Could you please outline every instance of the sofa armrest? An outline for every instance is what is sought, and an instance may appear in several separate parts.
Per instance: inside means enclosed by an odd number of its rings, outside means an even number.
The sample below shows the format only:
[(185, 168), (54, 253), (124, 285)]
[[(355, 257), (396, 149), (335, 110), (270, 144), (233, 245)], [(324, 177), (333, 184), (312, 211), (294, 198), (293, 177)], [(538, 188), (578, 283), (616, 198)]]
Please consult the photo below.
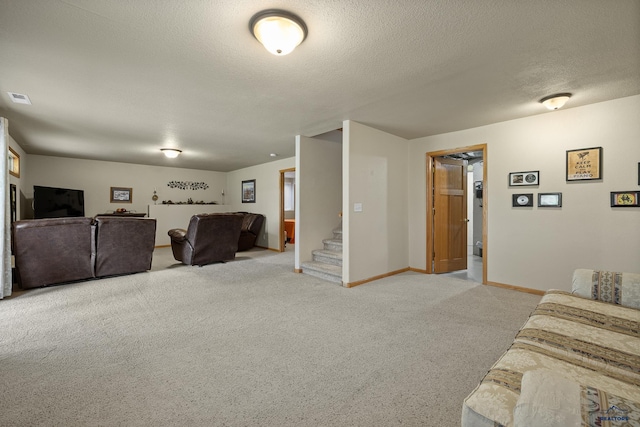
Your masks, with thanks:
[(168, 235), (170, 236), (171, 240), (180, 243), (180, 242), (184, 242), (186, 240), (186, 236), (187, 230), (183, 229), (172, 229), (168, 231)]
[(588, 269), (578, 269), (574, 271), (572, 283), (572, 294), (582, 297), (597, 300), (629, 307), (637, 309), (640, 309), (640, 274), (623, 272), (600, 271)]

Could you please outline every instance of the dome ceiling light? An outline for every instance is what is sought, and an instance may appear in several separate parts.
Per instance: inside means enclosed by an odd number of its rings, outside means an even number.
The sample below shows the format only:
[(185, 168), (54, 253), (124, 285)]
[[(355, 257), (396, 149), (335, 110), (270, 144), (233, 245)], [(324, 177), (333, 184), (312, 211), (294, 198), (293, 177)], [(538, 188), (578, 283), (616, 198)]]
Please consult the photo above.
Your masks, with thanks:
[(268, 51), (275, 55), (280, 56), (286, 55), (294, 50), (307, 36), (307, 28), (303, 20), (294, 14), (282, 10), (271, 9), (259, 12), (252, 17), (250, 21), (249, 26), (251, 32), (257, 40), (261, 42)]
[(547, 109), (552, 110), (556, 110), (562, 108), (572, 95), (571, 93), (559, 93), (542, 98), (539, 102), (543, 104)]
[(178, 149), (168, 148), (162, 148), (161, 150), (167, 158), (176, 158), (182, 151)]

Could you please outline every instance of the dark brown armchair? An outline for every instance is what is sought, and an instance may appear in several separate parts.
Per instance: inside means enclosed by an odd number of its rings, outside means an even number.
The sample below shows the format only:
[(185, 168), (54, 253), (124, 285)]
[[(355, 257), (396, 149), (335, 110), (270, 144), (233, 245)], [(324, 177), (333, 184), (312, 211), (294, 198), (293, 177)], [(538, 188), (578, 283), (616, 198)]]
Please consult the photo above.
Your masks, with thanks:
[(96, 239), (96, 254), (95, 273), (97, 277), (135, 273), (150, 270), (155, 243), (156, 220), (149, 218), (105, 217), (98, 216), (95, 221), (97, 226)]
[(215, 213), (213, 214), (199, 214), (191, 217), (187, 230), (181, 229), (173, 229), (168, 232), (170, 237), (173, 254), (175, 259), (189, 265), (202, 265), (234, 259), (237, 251), (243, 216), (239, 214), (229, 213)]
[(39, 287), (54, 284), (92, 278), (94, 277), (94, 230), (91, 218), (78, 217), (80, 218), (59, 218), (16, 221), (13, 225), (13, 246), (18, 284), (24, 289)]
[(241, 229), (241, 232), (238, 244), (238, 251), (244, 251), (253, 248), (263, 226), (265, 218), (265, 215), (246, 212), (240, 212), (243, 216), (243, 221)]

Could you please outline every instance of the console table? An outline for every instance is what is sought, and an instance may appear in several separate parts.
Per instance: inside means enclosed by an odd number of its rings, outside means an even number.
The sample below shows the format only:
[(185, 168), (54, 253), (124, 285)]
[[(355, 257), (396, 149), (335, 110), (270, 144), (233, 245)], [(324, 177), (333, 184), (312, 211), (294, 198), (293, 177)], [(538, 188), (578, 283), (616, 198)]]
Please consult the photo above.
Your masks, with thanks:
[(107, 216), (128, 217), (145, 217), (147, 214), (143, 212), (137, 213), (139, 212), (123, 212), (121, 213), (115, 212), (111, 213), (103, 213), (96, 215), (99, 216)]

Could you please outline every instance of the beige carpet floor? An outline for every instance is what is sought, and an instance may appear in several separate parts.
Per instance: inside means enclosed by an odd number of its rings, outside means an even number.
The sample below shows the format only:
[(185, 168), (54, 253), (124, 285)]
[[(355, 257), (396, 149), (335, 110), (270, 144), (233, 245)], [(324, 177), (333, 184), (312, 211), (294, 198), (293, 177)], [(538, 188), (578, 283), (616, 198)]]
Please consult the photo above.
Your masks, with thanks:
[(175, 264), (168, 249), (158, 249), (150, 272), (26, 291), (0, 302), (0, 426), (459, 426), (462, 401), (511, 342), (540, 297), (444, 276), (405, 273), (349, 289), (293, 272), (293, 254), (254, 249), (231, 262), (198, 267)]

